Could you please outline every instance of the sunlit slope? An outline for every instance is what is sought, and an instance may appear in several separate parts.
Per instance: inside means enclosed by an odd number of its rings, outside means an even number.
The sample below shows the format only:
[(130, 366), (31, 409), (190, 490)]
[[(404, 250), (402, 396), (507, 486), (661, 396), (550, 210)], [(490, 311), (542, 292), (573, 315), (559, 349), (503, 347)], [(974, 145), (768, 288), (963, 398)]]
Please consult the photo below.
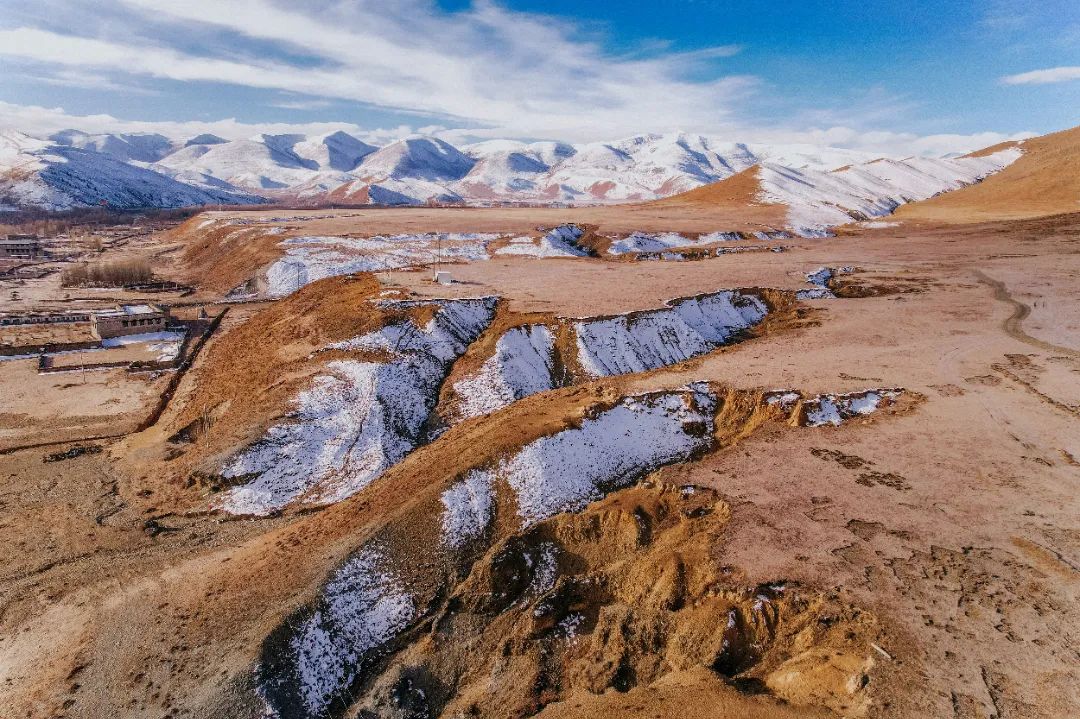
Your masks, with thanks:
[[(1019, 146), (1024, 153), (1016, 162), (976, 185), (900, 208), (896, 214), (901, 219), (955, 222), (967, 222), (1031, 217), (1076, 211), (1080, 211), (1080, 126), (1071, 129), (1023, 141)], [(977, 155), (998, 148), (988, 148)]]

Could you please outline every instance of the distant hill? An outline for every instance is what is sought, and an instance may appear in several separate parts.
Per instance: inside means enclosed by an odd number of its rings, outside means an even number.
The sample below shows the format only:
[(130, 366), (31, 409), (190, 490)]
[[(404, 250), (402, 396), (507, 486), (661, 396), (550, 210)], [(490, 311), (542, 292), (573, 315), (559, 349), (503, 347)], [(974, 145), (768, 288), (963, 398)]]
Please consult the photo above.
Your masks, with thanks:
[(799, 169), (773, 162), (764, 162), (721, 181), (658, 201), (657, 205), (737, 208), (741, 206), (773, 206), (784, 214), (779, 223), (805, 235), (818, 234), (833, 226), (890, 215), (899, 207), (977, 183), (1015, 161), (1023, 153), (1015, 147), (1002, 147), (989, 152), (950, 159), (922, 158), (891, 159), (881, 158), (848, 164), (830, 171), (807, 167)]
[[(97, 141), (87, 142), (85, 148), (72, 144), (53, 144), (11, 131), (0, 133), (0, 203), (11, 206), (58, 210), (105, 205), (120, 209), (166, 208), (215, 204), (259, 204), (263, 199), (246, 192), (229, 189), (193, 186), (141, 166), (122, 161), (111, 153), (94, 150)], [(103, 140), (106, 146), (114, 146), (111, 140)]]
[[(1071, 129), (1011, 144), (1011, 148), (1022, 152), (1021, 156), (1009, 166), (980, 184), (904, 207), (896, 215), (902, 219), (953, 222), (979, 221), (1030, 217), (1069, 212), (1080, 212), (1080, 126)], [(995, 146), (966, 157), (979, 157), (985, 153), (1010, 147)]]
[[(902, 217), (960, 217), (994, 211), (1005, 216), (1076, 208), (1077, 129), (1019, 143), (1006, 143), (963, 156), (887, 158), (852, 150), (804, 144), (747, 144), (687, 133), (642, 134), (616, 141), (577, 144), (491, 140), (458, 147), (437, 137), (411, 136), (378, 147), (342, 131), (322, 135), (266, 134), (231, 141), (209, 134), (177, 139), (151, 134), (93, 134), (67, 129), (44, 140), (9, 131), (0, 142), (0, 201), (15, 206), (57, 209), (107, 202), (121, 206), (167, 206), (267, 201), (393, 205), (466, 204), (596, 205), (658, 201), (669, 207), (754, 207), (755, 217), (775, 215), (775, 225), (814, 235), (839, 224), (889, 215), (901, 206), (919, 203), (901, 213)], [(1009, 170), (975, 189), (968, 188), (1008, 166)], [(946, 201), (935, 196), (968, 187)]]

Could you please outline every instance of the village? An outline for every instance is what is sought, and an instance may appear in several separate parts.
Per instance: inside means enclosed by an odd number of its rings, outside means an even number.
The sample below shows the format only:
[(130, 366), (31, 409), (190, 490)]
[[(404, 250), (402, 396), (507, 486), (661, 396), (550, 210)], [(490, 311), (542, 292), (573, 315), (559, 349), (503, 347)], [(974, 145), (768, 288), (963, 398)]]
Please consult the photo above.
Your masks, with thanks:
[(87, 228), (77, 227), (49, 238), (29, 233), (10, 233), (0, 238), (0, 377), (6, 402), (0, 415), (0, 451), (30, 445), (111, 435), (132, 430), (162, 411), (170, 391), (197, 350), (221, 320), (223, 311), (184, 301), (191, 289), (157, 279), (149, 268), (147, 248), (153, 228), (119, 225)]

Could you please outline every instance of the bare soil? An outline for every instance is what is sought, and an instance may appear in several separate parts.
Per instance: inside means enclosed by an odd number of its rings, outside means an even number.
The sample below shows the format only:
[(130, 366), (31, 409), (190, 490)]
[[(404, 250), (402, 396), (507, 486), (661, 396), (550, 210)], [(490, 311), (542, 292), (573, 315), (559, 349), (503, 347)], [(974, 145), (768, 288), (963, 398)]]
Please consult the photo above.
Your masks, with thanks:
[[(440, 491), (467, 470), (490, 462), (631, 392), (676, 388), (692, 380), (711, 380), (723, 396), (715, 451), (659, 472), (648, 486), (615, 493), (579, 515), (562, 515), (523, 532), (501, 524), (497, 547), (556, 541), (576, 560), (559, 571), (568, 587), (585, 577), (609, 588), (565, 604), (585, 616), (575, 646), (554, 652), (529, 604), (494, 612), (488, 603), (497, 554), (484, 554), (444, 588), (459, 601), (443, 629), (408, 636), (361, 687), (347, 717), (374, 706), (387, 716), (401, 678), (421, 663), (443, 679), (428, 686), (450, 696), (445, 706), (482, 716), (631, 717), (1063, 717), (1080, 713), (1077, 590), (1080, 583), (1080, 416), (1080, 215), (958, 225), (913, 223), (821, 240), (796, 240), (785, 253), (749, 253), (688, 262), (503, 259), (456, 266), (451, 288), (431, 286), (419, 274), (394, 273), (402, 289), (420, 296), (500, 294), (504, 326), (532, 317), (594, 315), (655, 307), (673, 297), (733, 287), (805, 288), (804, 274), (821, 266), (852, 266), (849, 298), (801, 302), (790, 320), (739, 344), (674, 367), (556, 390), (455, 426), (354, 497), (331, 507), (253, 521), (208, 512), (211, 488), (193, 480), (194, 471), (250, 438), (287, 408), (290, 397), (322, 362), (311, 350), (386, 322), (365, 300), (381, 288), (371, 277), (325, 280), (273, 305), (237, 309), (200, 356), (158, 426), (67, 460), (44, 462), (57, 448), (28, 449), (0, 456), (0, 703), (15, 717), (258, 717), (263, 709), (253, 690), (253, 671), (268, 638), (317, 595), (329, 572), (372, 538), (388, 538), (398, 561), (433, 562), (417, 576), (444, 577), (431, 526)], [(319, 233), (510, 229), (582, 219), (576, 210), (353, 210), (309, 222)], [(878, 386), (905, 387), (903, 403), (841, 427), (797, 428), (763, 405), (760, 391), (791, 387), (808, 393), (851, 391)], [(780, 584), (798, 588), (799, 599), (779, 599), (772, 631), (747, 637), (761, 649), (744, 667), (717, 666), (708, 650), (732, 607), (752, 616), (756, 590)], [(6, 362), (21, 374), (4, 380), (3, 411), (30, 425), (72, 431), (82, 412), (55, 387), (36, 390), (37, 375)], [(612, 228), (702, 231), (746, 228), (677, 208), (648, 220), (640, 208), (591, 208), (598, 225)], [(169, 437), (205, 416), (209, 431), (175, 456)], [(701, 486), (708, 513), (683, 512), (680, 485)], [(494, 665), (516, 667), (519, 681), (494, 689), (485, 681)], [(644, 514), (657, 529), (646, 543), (632, 539)], [(111, 421), (96, 409), (82, 429)], [(115, 391), (104, 379), (91, 397)], [(8, 388), (26, 386), (13, 406)]]

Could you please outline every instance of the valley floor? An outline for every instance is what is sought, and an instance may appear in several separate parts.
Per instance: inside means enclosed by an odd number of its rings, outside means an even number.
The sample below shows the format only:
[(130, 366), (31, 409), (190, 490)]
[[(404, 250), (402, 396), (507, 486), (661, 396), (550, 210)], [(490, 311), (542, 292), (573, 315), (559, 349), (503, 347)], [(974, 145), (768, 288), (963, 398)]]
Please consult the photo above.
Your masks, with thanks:
[[(179, 478), (183, 457), (162, 457), (164, 428), (121, 439), (74, 444), (102, 448), (57, 460), (65, 445), (0, 454), (0, 703), (10, 717), (258, 717), (263, 711), (251, 667), (270, 652), (295, 611), (311, 602), (335, 566), (373, 537), (395, 546), (398, 557), (423, 554), (426, 535), (415, 534), (408, 549), (388, 518), (422, 516), (423, 496), (467, 466), (507, 455), (517, 430), (545, 434), (530, 423), (578, 422), (590, 398), (672, 390), (700, 381), (742, 393), (792, 388), (808, 395), (903, 387), (903, 402), (838, 426), (794, 427), (776, 417), (727, 429), (725, 442), (650, 474), (652, 481), (714, 490), (728, 515), (709, 530), (670, 540), (670, 554), (712, 565), (732, 588), (792, 584), (834, 610), (813, 620), (850, 628), (851, 640), (827, 636), (817, 663), (786, 686), (773, 669), (765, 685), (742, 683), (710, 667), (671, 666), (652, 684), (617, 678), (608, 691), (554, 690), (527, 713), (546, 717), (787, 716), (951, 717), (958, 719), (1052, 718), (1080, 715), (1080, 328), (1080, 214), (961, 226), (903, 224), (829, 238), (784, 240), (785, 251), (732, 254), (700, 260), (647, 262), (506, 257), (450, 266), (455, 285), (434, 285), (426, 272), (394, 272), (388, 281), (413, 298), (501, 296), (509, 311), (575, 318), (657, 308), (670, 299), (735, 288), (807, 289), (806, 275), (820, 267), (852, 268), (830, 285), (839, 298), (800, 300), (790, 314), (741, 341), (666, 367), (555, 389), (455, 426), (343, 503), (257, 518), (235, 517), (213, 509), (201, 477)], [(319, 232), (520, 231), (516, 227), (463, 225), (458, 210), (341, 212)], [(23, 367), (0, 365), (3, 418), (13, 426), (36, 421), (34, 400), (58, 389), (36, 389)], [(161, 424), (175, 420), (199, 400), (198, 372), (231, 333), (260, 317), (261, 304), (234, 312), (185, 378)], [(432, 618), (379, 666), (431, 658), (440, 619)], [(143, 405), (133, 397), (108, 395), (85, 436), (123, 425)], [(622, 229), (713, 230), (705, 221), (680, 218), (673, 226), (638, 228), (632, 216), (612, 221)], [(476, 661), (496, 661), (494, 630), (474, 629)], [(615, 576), (621, 569), (579, 548), (582, 570)], [(468, 576), (451, 588), (463, 605), (481, 604)], [(522, 211), (521, 228), (556, 217), (557, 210)], [(565, 518), (552, 520), (551, 536), (585, 536)], [(500, 696), (477, 701), (477, 716), (499, 716)], [(830, 660), (827, 650), (858, 655), (857, 669)], [(529, 634), (507, 633), (506, 648), (531, 641)], [(707, 603), (712, 594), (685, 590), (693, 602)], [(365, 717), (359, 704), (331, 712)], [(54, 426), (69, 439), (71, 418)]]

